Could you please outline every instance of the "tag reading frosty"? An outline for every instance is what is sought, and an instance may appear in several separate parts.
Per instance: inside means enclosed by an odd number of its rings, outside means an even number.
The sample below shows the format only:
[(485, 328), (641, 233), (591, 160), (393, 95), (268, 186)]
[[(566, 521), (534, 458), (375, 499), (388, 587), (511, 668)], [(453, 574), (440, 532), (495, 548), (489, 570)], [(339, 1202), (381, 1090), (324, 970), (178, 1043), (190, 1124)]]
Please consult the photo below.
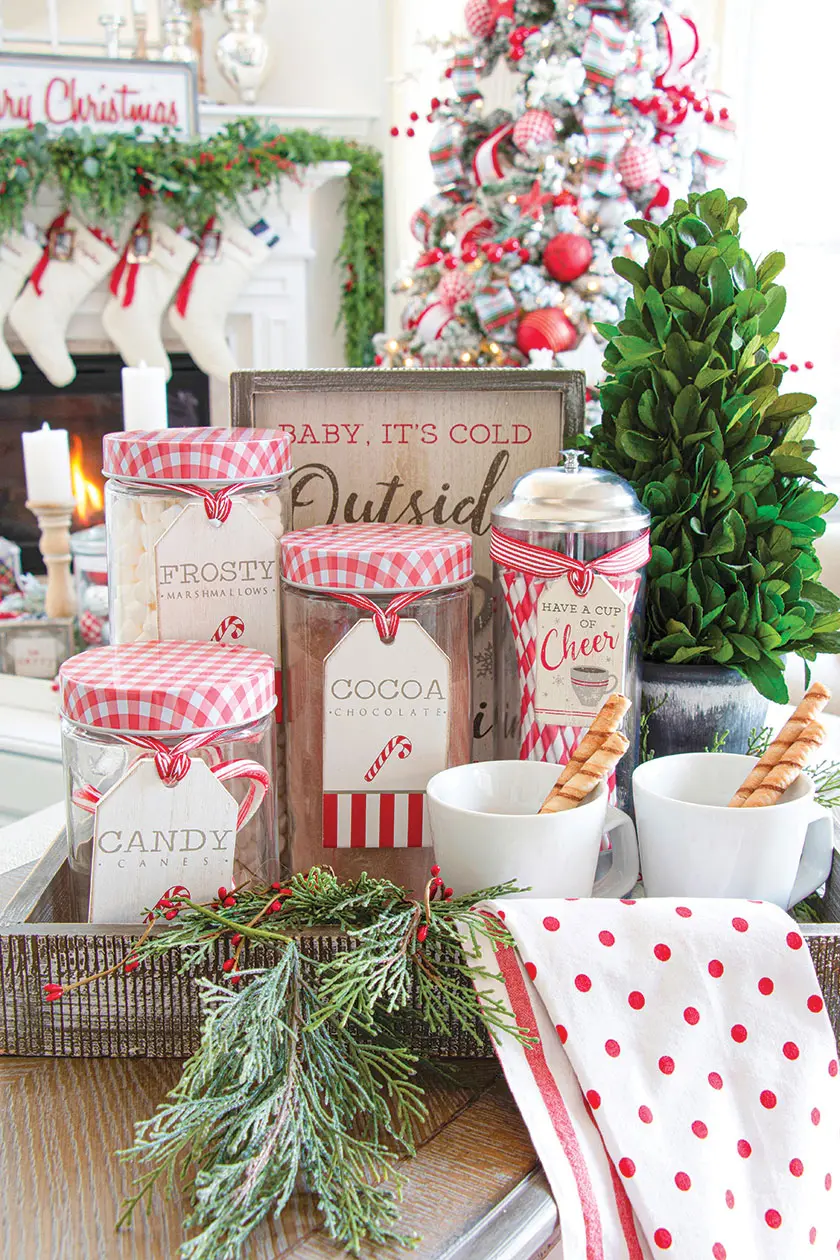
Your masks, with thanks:
[(171, 788), (161, 781), (152, 757), (134, 760), (126, 774), (98, 802), (95, 813), (90, 894), (90, 922), (137, 922), (145, 907), (152, 908), (166, 888), (179, 884), (187, 887), (195, 901), (210, 901), (221, 883), (228, 887), (233, 870), (238, 807), (236, 800), (201, 759), (192, 756), (189, 772)]
[(233, 500), (228, 518), (222, 524), (210, 520), (201, 502), (187, 504), (154, 546), (159, 637), (166, 640), (223, 639), (222, 623), (235, 616), (245, 628), (232, 636), (243, 646), (266, 652), (277, 661), (279, 636), (279, 601), (277, 582), (279, 540), (244, 502)]
[(448, 764), (450, 659), (414, 619), (401, 619), (395, 640), (383, 644), (372, 620), (359, 621), (325, 659), (324, 687), (323, 847), (421, 847), (431, 843), (426, 815), (425, 789), (429, 779)]
[(608, 694), (624, 689), (626, 655), (627, 605), (607, 580), (597, 573), (586, 596), (578, 596), (565, 576), (546, 584), (537, 602), (536, 677), (535, 712), (551, 717), (554, 725), (577, 724), (592, 717)]

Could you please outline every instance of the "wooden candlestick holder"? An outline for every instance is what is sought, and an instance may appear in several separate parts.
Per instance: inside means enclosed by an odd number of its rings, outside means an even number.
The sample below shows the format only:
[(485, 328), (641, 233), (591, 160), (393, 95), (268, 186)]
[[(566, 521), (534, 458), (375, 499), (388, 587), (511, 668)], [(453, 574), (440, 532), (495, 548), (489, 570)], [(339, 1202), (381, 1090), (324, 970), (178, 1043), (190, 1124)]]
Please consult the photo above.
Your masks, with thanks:
[(36, 517), (41, 531), (39, 548), (47, 569), (47, 580), (45, 610), (48, 617), (69, 617), (75, 613), (75, 594), (71, 576), (70, 526), (75, 503), (45, 504), (27, 501), (26, 506)]

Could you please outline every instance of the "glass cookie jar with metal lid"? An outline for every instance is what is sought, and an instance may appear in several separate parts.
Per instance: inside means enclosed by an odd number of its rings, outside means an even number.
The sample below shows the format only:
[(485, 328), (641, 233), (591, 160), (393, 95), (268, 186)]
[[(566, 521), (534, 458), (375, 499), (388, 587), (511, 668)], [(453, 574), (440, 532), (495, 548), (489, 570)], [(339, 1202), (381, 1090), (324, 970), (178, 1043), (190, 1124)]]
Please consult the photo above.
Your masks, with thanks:
[(621, 691), (632, 703), (623, 725), (632, 746), (619, 765), (616, 786), (619, 806), (625, 807), (630, 798), (630, 777), (638, 759), (644, 603), (644, 570), (649, 558), (649, 516), (628, 483), (609, 471), (580, 467), (577, 451), (561, 452), (561, 466), (528, 472), (515, 483), (511, 495), (492, 511), (491, 554), (494, 561), (495, 749), (496, 757), (552, 761), (563, 766), (607, 695)]
[(202, 643), (148, 643), (89, 649), (65, 662), (58, 673), (70, 867), (76, 914), (84, 922), (136, 922), (170, 887), (186, 888), (196, 900), (211, 900), (221, 885), (277, 878), (279, 865), (273, 809), (275, 666), (269, 655), (244, 648)]
[(148, 431), (128, 431), (106, 435), (103, 443), (108, 541), (111, 637), (116, 644), (150, 640), (206, 640), (230, 642), (267, 652), (279, 664), (279, 539), (290, 522), (290, 435), (274, 430), (213, 428), (183, 428)]
[(283, 581), (284, 705), (287, 739), (287, 802), (290, 819), (290, 854), (294, 871), (325, 861), (342, 877), (357, 877), (363, 870), (417, 890), (426, 882), (432, 857), (425, 799), (426, 782), (440, 769), (470, 761), (472, 731), (470, 678), (472, 547), (468, 534), (442, 528), (375, 524), (320, 527), (286, 534), (281, 542)]

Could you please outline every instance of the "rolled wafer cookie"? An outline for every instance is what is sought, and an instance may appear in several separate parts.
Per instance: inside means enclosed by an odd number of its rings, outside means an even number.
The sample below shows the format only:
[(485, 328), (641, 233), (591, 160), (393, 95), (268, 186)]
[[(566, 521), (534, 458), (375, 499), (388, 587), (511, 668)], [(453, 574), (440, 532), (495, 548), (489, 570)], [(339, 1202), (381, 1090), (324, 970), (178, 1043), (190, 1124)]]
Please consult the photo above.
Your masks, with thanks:
[(741, 786), (729, 802), (730, 807), (742, 807), (747, 799), (762, 783), (771, 768), (778, 764), (787, 749), (798, 740), (805, 726), (816, 718), (831, 698), (831, 692), (820, 683), (814, 682), (794, 712), (751, 771)]
[(819, 722), (809, 722), (802, 730), (796, 741), (785, 750), (777, 764), (771, 768), (759, 786), (750, 795), (744, 803), (743, 808), (765, 807), (776, 803), (785, 790), (795, 782), (811, 755), (822, 743), (825, 737), (825, 729)]
[(631, 706), (630, 699), (619, 693), (614, 693), (607, 698), (594, 718), (588, 731), (584, 734), (569, 760), (562, 770), (554, 789), (558, 789), (574, 776), (600, 747), (607, 735), (617, 730), (624, 716)]
[(602, 743), (576, 774), (561, 787), (553, 789), (541, 808), (539, 813), (555, 813), (575, 808), (611, 771), (628, 749), (629, 741), (625, 736), (615, 730), (605, 737)]

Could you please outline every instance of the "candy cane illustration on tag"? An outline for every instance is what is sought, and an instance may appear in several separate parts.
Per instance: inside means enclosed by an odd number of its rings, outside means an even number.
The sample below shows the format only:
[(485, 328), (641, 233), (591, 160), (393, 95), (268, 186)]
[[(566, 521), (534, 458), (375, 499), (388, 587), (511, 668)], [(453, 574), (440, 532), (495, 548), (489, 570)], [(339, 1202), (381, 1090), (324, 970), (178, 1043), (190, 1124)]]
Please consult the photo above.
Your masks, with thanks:
[(412, 743), (406, 736), (398, 735), (389, 740), (363, 777), (368, 784), (374, 780), (390, 756), (395, 753), (400, 760), (407, 758), (412, 753)]
[(222, 643), (226, 641), (226, 637), (228, 641), (236, 641), (241, 638), (245, 631), (245, 625), (243, 620), (234, 614), (223, 619), (211, 637), (213, 642)]

